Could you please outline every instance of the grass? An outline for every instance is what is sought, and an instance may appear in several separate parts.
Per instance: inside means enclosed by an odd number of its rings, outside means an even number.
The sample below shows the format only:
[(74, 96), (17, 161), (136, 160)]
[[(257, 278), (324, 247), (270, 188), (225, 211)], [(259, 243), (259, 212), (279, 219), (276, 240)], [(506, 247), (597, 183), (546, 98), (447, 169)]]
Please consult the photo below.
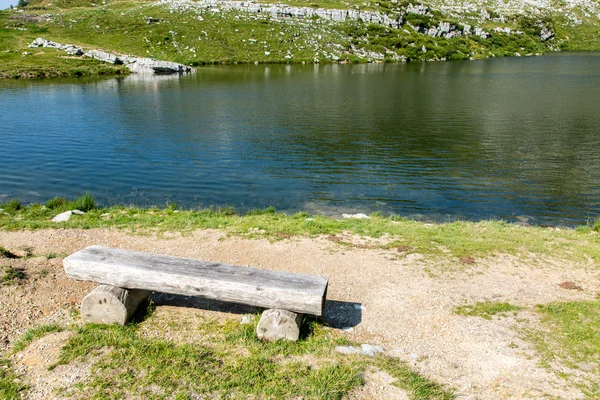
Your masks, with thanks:
[(46, 48), (32, 49), (27, 47), (35, 38), (46, 33), (44, 29), (35, 24), (26, 24), (24, 28), (20, 22), (9, 20), (7, 12), (0, 11), (0, 78), (35, 78), (58, 77), (76, 77), (92, 75), (102, 75), (125, 74), (130, 72), (122, 66), (115, 66), (95, 60), (75, 57), (71, 57), (59, 50)]
[(55, 197), (51, 199), (46, 202), (45, 207), (52, 210), (78, 210), (86, 212), (91, 210), (95, 208), (95, 201), (93, 197), (90, 193), (85, 193), (85, 194), (73, 200), (69, 200), (65, 198), (61, 197)]
[(542, 364), (553, 370), (560, 376), (577, 385), (588, 398), (600, 398), (600, 299), (590, 301), (556, 302), (544, 305), (538, 305), (535, 309), (541, 316), (542, 330), (528, 332), (529, 339), (533, 341), (538, 351), (542, 356)]
[[(97, 398), (125, 398), (134, 394), (146, 398), (190, 398), (209, 394), (217, 397), (252, 398), (274, 398), (340, 399), (348, 392), (364, 383), (364, 371), (369, 365), (385, 370), (397, 379), (396, 384), (406, 390), (416, 399), (453, 399), (451, 391), (417, 374), (399, 360), (384, 356), (375, 358), (342, 355), (334, 351), (335, 346), (349, 343), (346, 339), (334, 336), (331, 330), (313, 321), (305, 321), (303, 337), (299, 342), (280, 341), (275, 343), (260, 342), (256, 337), (254, 324), (240, 325), (236, 319), (222, 323), (210, 319), (197, 327), (199, 342), (181, 343), (155, 336), (158, 328), (152, 318), (139, 324), (132, 324), (122, 327), (90, 324), (79, 328), (62, 349), (60, 365), (92, 356), (94, 360), (91, 377), (75, 386), (76, 394)], [(152, 338), (146, 337), (139, 329), (145, 324), (153, 331)], [(208, 335), (211, 340), (203, 340)]]
[(474, 305), (466, 305), (455, 307), (455, 313), (459, 315), (480, 317), (486, 319), (491, 320), (493, 316), (497, 315), (501, 316), (505, 316), (509, 313), (514, 313), (515, 315), (518, 311), (523, 310), (523, 307), (512, 305), (506, 302), (496, 302), (487, 301), (483, 302), (478, 302)]
[[(38, 204), (23, 205), (20, 209), (0, 214), (0, 229), (5, 230), (72, 228), (86, 229), (114, 227), (140, 233), (150, 233), (176, 231), (184, 233), (199, 229), (218, 229), (232, 235), (273, 240), (298, 236), (339, 235), (352, 234), (360, 236), (379, 239), (379, 247), (392, 250), (401, 248), (431, 256), (482, 257), (500, 254), (509, 254), (530, 256), (549, 255), (555, 258), (595, 264), (600, 261), (600, 237), (597, 233), (598, 224), (580, 229), (549, 230), (541, 227), (522, 227), (500, 221), (460, 222), (429, 224), (392, 215), (388, 217), (375, 213), (368, 219), (339, 219), (323, 216), (311, 216), (303, 212), (291, 215), (278, 212), (272, 207), (260, 210), (252, 210), (243, 215), (230, 207), (193, 210), (176, 210), (171, 206), (161, 209), (118, 206), (110, 207), (98, 207), (89, 194), (75, 200), (53, 199), (45, 206)], [(86, 210), (86, 215), (74, 215), (68, 222), (55, 223), (50, 220), (57, 214), (76, 207)]]
[[(521, 34), (492, 33), (487, 41), (471, 35), (454, 38), (430, 37), (421, 31), (445, 21), (458, 26), (468, 23), (435, 10), (428, 16), (406, 14), (405, 19), (419, 29), (421, 34), (406, 25), (399, 29), (359, 22), (338, 23), (321, 19), (273, 19), (266, 13), (254, 14), (232, 11), (214, 13), (207, 11), (172, 11), (151, 1), (114, 0), (101, 4), (87, 0), (32, 1), (25, 14), (0, 11), (0, 77), (78, 76), (128, 73), (123, 67), (77, 57), (66, 57), (64, 53), (51, 49), (28, 49), (26, 45), (39, 36), (62, 43), (74, 43), (85, 48), (97, 48), (109, 51), (178, 62), (195, 66), (218, 63), (367, 62), (372, 61), (368, 52), (380, 53), (383, 62), (395, 62), (402, 56), (408, 61), (481, 59), (491, 57), (513, 56), (516, 52), (524, 54), (543, 53), (555, 47), (566, 49), (600, 49), (596, 20), (587, 18), (582, 25), (573, 27), (559, 15), (548, 15), (543, 18), (545, 25), (558, 26), (554, 43), (542, 43), (539, 38), (538, 19), (522, 15), (506, 15), (504, 22), (489, 22), (488, 30), (500, 25), (525, 32)], [(385, 13), (407, 6), (408, 2), (393, 3), (386, 1), (376, 2), (327, 0), (317, 3), (306, 0), (292, 0), (291, 5), (313, 7), (373, 10)], [(147, 16), (162, 20), (158, 23), (146, 24)], [(49, 13), (53, 16), (49, 20), (41, 16)]]
[(23, 350), (32, 342), (43, 337), (48, 333), (59, 332), (63, 330), (63, 328), (56, 324), (48, 324), (34, 327), (28, 330), (22, 337), (13, 343), (12, 349), (12, 353), (16, 353)]
[(24, 384), (17, 379), (17, 376), (12, 369), (11, 363), (7, 359), (0, 358), (0, 399), (7, 400), (15, 400), (20, 399), (23, 392), (27, 390), (27, 385)]
[(0, 277), (0, 283), (3, 285), (10, 285), (18, 283), (21, 280), (26, 278), (24, 270), (7, 266), (3, 267), (4, 271), (4, 275)]
[(448, 400), (454, 398), (453, 393), (437, 383), (428, 379), (412, 370), (405, 365), (390, 357), (380, 357), (375, 364), (380, 369), (385, 371), (397, 380), (393, 384), (412, 393), (411, 399), (433, 399)]
[(20, 210), (22, 205), (21, 206), (21, 201), (18, 199), (11, 199), (6, 202), (0, 205), (0, 209), (1, 208), (6, 212), (14, 212)]

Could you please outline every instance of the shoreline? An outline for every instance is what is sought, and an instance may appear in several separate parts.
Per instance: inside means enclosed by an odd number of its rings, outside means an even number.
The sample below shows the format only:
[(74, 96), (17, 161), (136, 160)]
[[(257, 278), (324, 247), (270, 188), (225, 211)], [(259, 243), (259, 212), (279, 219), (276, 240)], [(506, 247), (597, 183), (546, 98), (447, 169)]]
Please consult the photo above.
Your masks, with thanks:
[(42, 229), (78, 229), (111, 228), (141, 232), (177, 232), (185, 234), (204, 229), (216, 229), (230, 235), (248, 238), (264, 238), (275, 241), (291, 238), (313, 237), (321, 235), (329, 235), (331, 240), (343, 242), (338, 236), (346, 233), (381, 240), (377, 247), (381, 249), (400, 248), (403, 252), (427, 254), (436, 257), (447, 253), (459, 258), (490, 255), (498, 253), (519, 254), (550, 254), (567, 259), (587, 259), (600, 263), (600, 219), (587, 225), (572, 228), (562, 227), (524, 226), (520, 224), (494, 220), (477, 221), (425, 222), (394, 215), (385, 216), (381, 213), (365, 214), (350, 214), (341, 219), (323, 215), (311, 215), (305, 212), (290, 214), (278, 212), (272, 207), (240, 213), (231, 207), (213, 208), (198, 210), (179, 210), (174, 203), (164, 208), (150, 207), (146, 208), (121, 206), (98, 207), (89, 194), (74, 200), (55, 198), (44, 204), (23, 205), (15, 199), (0, 206), (0, 231), (34, 231)]
[(116, 73), (86, 61), (80, 66), (72, 67), (78, 57), (59, 57), (55, 49), (41, 48), (28, 51), (27, 46), (39, 37), (106, 54), (129, 54), (136, 58), (157, 60), (194, 67), (203, 65), (268, 64), (403, 63), (485, 59), (512, 56), (530, 56), (554, 51), (600, 49), (597, 39), (588, 39), (596, 30), (593, 17), (577, 20), (572, 9), (567, 15), (541, 6), (542, 14), (533, 9), (521, 14), (510, 8), (490, 13), (483, 9), (479, 17), (470, 12), (447, 9), (440, 5), (412, 4), (401, 2), (365, 4), (354, 1), (344, 5), (328, 2), (319, 5), (298, 0), (289, 5), (219, 0), (164, 0), (157, 2), (97, 4), (92, 0), (77, 7), (48, 6), (43, 0), (32, 0), (26, 8), (0, 12), (0, 21), (5, 23), (3, 43), (0, 52), (0, 64), (4, 65), (0, 78), (93, 75)]
[[(392, 60), (388, 61), (374, 60), (343, 60), (335, 61), (331, 60), (319, 61), (294, 61), (282, 59), (281, 60), (259, 61), (198, 61), (189, 66), (190, 71), (167, 73), (169, 74), (135, 72), (127, 69), (122, 65), (109, 62), (96, 58), (83, 57), (79, 59), (84, 62), (100, 62), (109, 66), (118, 66), (112, 70), (101, 69), (91, 73), (72, 73), (67, 69), (41, 73), (38, 69), (46, 66), (42, 64), (30, 69), (20, 70), (16, 73), (12, 71), (3, 71), (0, 65), (0, 80), (30, 80), (76, 78), (125, 77), (131, 75), (144, 75), (148, 77), (177, 76), (185, 76), (195, 74), (199, 68), (215, 66), (231, 66), (238, 65), (242, 66), (257, 65), (350, 65), (367, 64), (419, 64), (423, 63), (484, 61), (500, 57), (494, 57), (460, 60), (414, 60), (410, 61)], [(537, 57), (560, 53), (568, 53), (568, 51), (554, 50), (543, 53), (527, 54), (520, 56), (505, 56), (502, 58)], [(152, 59), (158, 63), (173, 63), (172, 61), (158, 60)], [(585, 51), (578, 50), (574, 52), (594, 53), (598, 50)]]

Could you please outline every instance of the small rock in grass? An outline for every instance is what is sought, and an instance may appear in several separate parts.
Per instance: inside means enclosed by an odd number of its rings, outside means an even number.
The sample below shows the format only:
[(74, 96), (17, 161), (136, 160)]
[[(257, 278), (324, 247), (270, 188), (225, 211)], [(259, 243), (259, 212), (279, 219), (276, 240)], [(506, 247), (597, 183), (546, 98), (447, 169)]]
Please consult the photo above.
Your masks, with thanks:
[(361, 352), (363, 355), (370, 356), (374, 356), (378, 353), (380, 353), (384, 351), (383, 347), (367, 344), (362, 344), (361, 347)]
[(367, 219), (371, 218), (367, 215), (363, 213), (359, 213), (355, 214), (343, 214), (343, 218), (356, 219)]
[(241, 325), (250, 324), (252, 323), (252, 316), (248, 315), (243, 315), (241, 320), (240, 323)]
[(73, 211), (67, 211), (60, 214), (59, 214), (52, 219), (52, 222), (64, 222), (68, 221), (73, 213), (71, 212)]
[(378, 353), (385, 351), (382, 347), (368, 344), (362, 344), (360, 348), (353, 346), (337, 346), (334, 351), (347, 355), (356, 354), (360, 354), (366, 356), (374, 356)]
[(82, 215), (86, 213), (85, 212), (78, 210), (70, 210), (59, 214), (52, 219), (53, 222), (64, 222), (69, 221), (70, 217), (74, 214), (78, 215)]

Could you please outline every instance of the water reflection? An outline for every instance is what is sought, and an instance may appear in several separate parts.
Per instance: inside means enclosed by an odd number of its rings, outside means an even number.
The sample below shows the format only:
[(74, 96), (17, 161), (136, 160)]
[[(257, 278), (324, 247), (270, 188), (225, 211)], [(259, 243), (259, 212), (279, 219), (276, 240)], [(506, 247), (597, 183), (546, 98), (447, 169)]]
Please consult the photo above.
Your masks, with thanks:
[[(8, 105), (0, 133), (4, 143), (0, 152), (0, 195), (18, 196), (31, 202), (62, 193), (73, 195), (89, 189), (105, 201), (156, 205), (170, 199), (188, 205), (231, 205), (243, 208), (273, 206), (289, 211), (303, 209), (334, 214), (356, 211), (380, 211), (437, 218), (500, 218), (516, 220), (525, 215), (536, 223), (580, 224), (600, 211), (600, 157), (594, 151), (600, 143), (599, 118), (596, 108), (600, 100), (600, 57), (571, 56), (410, 65), (290, 65), (211, 67), (201, 68), (196, 75), (151, 77), (140, 75), (108, 80), (59, 83), (13, 83), (0, 85), (0, 102)], [(34, 189), (40, 197), (27, 194)], [(29, 110), (38, 110), (33, 119)]]

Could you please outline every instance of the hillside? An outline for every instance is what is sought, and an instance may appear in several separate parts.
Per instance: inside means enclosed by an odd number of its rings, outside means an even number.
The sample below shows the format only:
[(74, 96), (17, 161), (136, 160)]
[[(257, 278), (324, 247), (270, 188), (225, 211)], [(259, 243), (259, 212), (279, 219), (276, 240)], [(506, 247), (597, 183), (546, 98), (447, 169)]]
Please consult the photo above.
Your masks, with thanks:
[(74, 44), (81, 47), (181, 63), (193, 66), (216, 63), (244, 63), (411, 62), (479, 59), (508, 56), (523, 56), (561, 50), (600, 50), (600, 7), (598, 1), (549, 1), (529, 2), (520, 0), (505, 2), (433, 1), (428, 4), (402, 2), (397, 0), (376, 2), (327, 0), (316, 3), (305, 0), (295, 0), (282, 4), (257, 3), (222, 0), (177, 0), (143, 1), (119, 0), (96, 2), (92, 0), (33, 0), (24, 8), (0, 12), (0, 77), (32, 77), (121, 73), (128, 73), (126, 68), (67, 54), (63, 51), (49, 48), (27, 48), (38, 37), (64, 44)]

